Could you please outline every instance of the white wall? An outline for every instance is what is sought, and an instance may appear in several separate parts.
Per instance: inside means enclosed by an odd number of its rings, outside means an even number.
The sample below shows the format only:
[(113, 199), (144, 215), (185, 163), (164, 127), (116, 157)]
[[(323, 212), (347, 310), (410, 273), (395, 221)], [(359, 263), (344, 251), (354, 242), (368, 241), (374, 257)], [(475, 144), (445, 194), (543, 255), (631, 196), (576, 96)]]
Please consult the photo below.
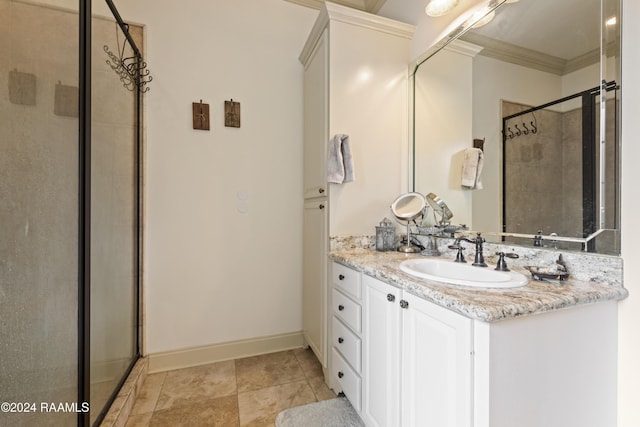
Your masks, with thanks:
[[(146, 57), (153, 79), (146, 97), (145, 245), (146, 353), (155, 353), (301, 330), (302, 166), (302, 67), (297, 58), (318, 12), (280, 0), (194, 0), (187, 2), (162, 2), (161, 7), (152, 0), (120, 0), (116, 3), (123, 18), (146, 25)], [(211, 105), (211, 131), (192, 130), (191, 103), (202, 101)], [(223, 102), (232, 98), (241, 103), (241, 128), (223, 127)]]
[(622, 25), (623, 32), (622, 43), (622, 180), (622, 254), (624, 261), (624, 284), (631, 296), (619, 304), (619, 411), (618, 427), (634, 427), (640, 425), (640, 411), (638, 389), (640, 382), (640, 292), (640, 249), (637, 243), (638, 213), (640, 209), (640, 202), (638, 186), (640, 179), (640, 169), (637, 164), (640, 154), (637, 120), (640, 115), (640, 82), (637, 71), (640, 66), (640, 52), (637, 47), (637, 42), (640, 38), (640, 28), (637, 23), (640, 18), (640, 3), (633, 0), (624, 0), (623, 4)]
[(472, 110), (471, 100), (472, 92), (472, 54), (462, 49), (448, 49), (442, 51), (419, 68), (415, 76), (415, 93), (416, 175), (415, 190), (424, 194), (433, 193), (439, 196), (453, 212), (452, 223), (471, 225), (472, 191), (461, 189), (461, 177), (463, 153), (464, 149), (472, 146), (473, 137), (471, 132)]

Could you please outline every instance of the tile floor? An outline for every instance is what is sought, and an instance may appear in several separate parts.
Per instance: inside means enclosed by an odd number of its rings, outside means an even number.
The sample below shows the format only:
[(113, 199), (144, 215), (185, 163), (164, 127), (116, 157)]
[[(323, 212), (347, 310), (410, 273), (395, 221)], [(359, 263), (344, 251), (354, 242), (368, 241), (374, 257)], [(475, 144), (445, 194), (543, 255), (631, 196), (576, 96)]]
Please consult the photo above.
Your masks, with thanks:
[(311, 349), (298, 349), (280, 352), (148, 375), (137, 398), (125, 427), (199, 426), (242, 426), (261, 427), (273, 426), (276, 415), (284, 409), (331, 398), (336, 396), (324, 383), (321, 366)]

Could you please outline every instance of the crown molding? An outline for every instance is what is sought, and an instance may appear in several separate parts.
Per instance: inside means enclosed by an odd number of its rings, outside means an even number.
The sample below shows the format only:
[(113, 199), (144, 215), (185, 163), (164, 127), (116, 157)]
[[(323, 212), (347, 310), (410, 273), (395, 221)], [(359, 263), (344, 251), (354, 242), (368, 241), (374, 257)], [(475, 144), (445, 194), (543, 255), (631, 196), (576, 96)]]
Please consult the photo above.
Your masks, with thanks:
[(530, 49), (525, 48), (509, 43), (472, 33), (466, 33), (459, 38), (463, 40), (484, 47), (480, 55), (489, 57), (510, 63), (559, 75), (564, 75), (567, 61), (561, 58), (546, 54)]
[[(372, 3), (377, 0), (334, 0), (334, 2), (345, 6), (365, 11), (369, 11), (366, 7), (366, 3)], [(324, 6), (325, 2), (324, 0), (284, 0), (295, 4), (319, 10)], [(382, 0), (383, 4), (385, 0)]]
[(318, 40), (329, 23), (331, 21), (341, 22), (366, 28), (390, 34), (396, 36), (411, 40), (415, 31), (415, 26), (390, 19), (344, 6), (329, 2), (325, 2), (324, 6), (320, 9), (320, 13), (314, 24), (314, 25), (299, 57), (300, 62), (305, 64), (310, 56)]
[(567, 61), (564, 70), (564, 74), (570, 73), (600, 62), (600, 49), (598, 48), (572, 59)]
[[(387, 0), (333, 0), (333, 2), (342, 5), (375, 14), (380, 10)], [(299, 5), (319, 10), (322, 8), (325, 2), (324, 0), (285, 0)]]
[(453, 41), (442, 49), (445, 50), (468, 56), (474, 57), (481, 52), (484, 48), (481, 46), (458, 39)]
[(326, 2), (325, 6), (328, 16), (331, 21), (337, 21), (368, 28), (374, 30), (391, 34), (400, 37), (408, 39), (412, 39), (415, 31), (415, 26), (411, 25), (373, 14), (336, 4), (337, 3)]
[(460, 37), (460, 39), (483, 47), (482, 51), (480, 55), (489, 57), (506, 62), (562, 76), (563, 75), (576, 71), (591, 65), (596, 64), (600, 61), (600, 50), (596, 49), (574, 58), (567, 60), (530, 49), (525, 48), (498, 40), (472, 33), (466, 33)]

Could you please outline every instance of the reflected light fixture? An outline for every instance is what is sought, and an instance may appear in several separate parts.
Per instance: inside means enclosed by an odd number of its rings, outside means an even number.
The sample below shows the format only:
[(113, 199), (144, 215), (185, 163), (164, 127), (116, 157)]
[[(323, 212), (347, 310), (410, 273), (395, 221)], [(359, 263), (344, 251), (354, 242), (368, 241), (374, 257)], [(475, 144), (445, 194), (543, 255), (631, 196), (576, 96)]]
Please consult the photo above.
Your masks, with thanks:
[(607, 26), (612, 26), (616, 25), (617, 21), (617, 17), (615, 16), (611, 16), (613, 17), (608, 18), (605, 22)]
[(442, 16), (448, 13), (458, 4), (458, 0), (432, 0), (426, 5), (425, 13), (429, 16), (433, 17), (437, 17)]
[[(495, 11), (492, 11), (477, 21), (473, 26), (473, 28), (479, 28), (487, 24), (493, 20), (495, 16)], [(486, 13), (486, 11), (483, 12)]]

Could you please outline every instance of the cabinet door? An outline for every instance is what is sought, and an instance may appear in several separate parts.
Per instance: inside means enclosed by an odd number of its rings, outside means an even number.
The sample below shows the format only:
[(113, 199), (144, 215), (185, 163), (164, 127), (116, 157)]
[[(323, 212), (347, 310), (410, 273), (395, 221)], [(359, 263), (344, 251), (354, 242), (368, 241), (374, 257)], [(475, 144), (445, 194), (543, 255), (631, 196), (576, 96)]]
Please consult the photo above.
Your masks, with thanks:
[(308, 61), (305, 65), (304, 78), (304, 103), (303, 120), (304, 124), (303, 165), (303, 181), (304, 197), (309, 198), (326, 196), (326, 162), (328, 137), (328, 52), (327, 35), (325, 31), (315, 47)]
[(400, 417), (399, 413), (400, 399), (400, 341), (401, 329), (400, 290), (367, 275), (363, 275), (363, 343), (364, 347), (363, 374), (363, 401), (362, 416), (368, 426), (389, 427), (399, 426)]
[(305, 339), (325, 368), (327, 364), (326, 341), (326, 287), (327, 279), (326, 275), (327, 265), (326, 255), (327, 251), (327, 202), (323, 199), (306, 201), (304, 205), (303, 222), (303, 331)]
[(403, 426), (469, 427), (471, 425), (472, 385), (472, 320), (412, 295), (405, 293), (402, 314), (403, 329), (402, 342), (402, 406), (401, 417)]

